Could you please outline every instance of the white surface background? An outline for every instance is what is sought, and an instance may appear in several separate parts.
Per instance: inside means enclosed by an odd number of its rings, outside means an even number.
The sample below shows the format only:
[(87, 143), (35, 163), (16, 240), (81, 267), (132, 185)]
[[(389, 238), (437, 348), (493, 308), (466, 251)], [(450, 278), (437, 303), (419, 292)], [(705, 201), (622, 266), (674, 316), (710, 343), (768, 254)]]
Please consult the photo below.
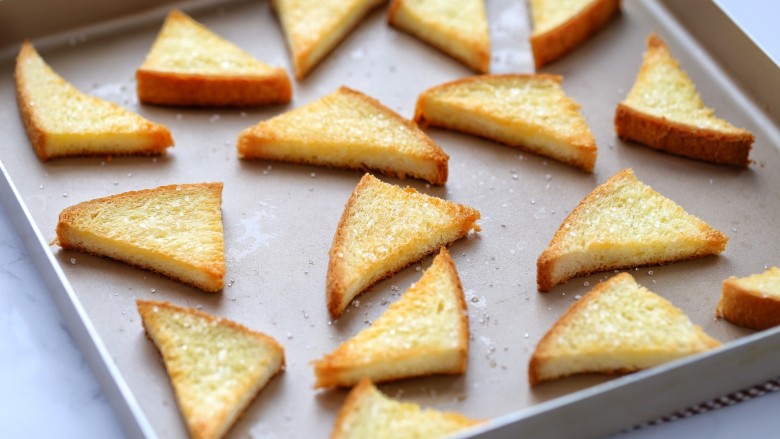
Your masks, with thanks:
[[(5, 207), (0, 205), (0, 437), (11, 438), (57, 437), (62, 438), (113, 438), (122, 436), (122, 431), (101, 390), (78, 349), (67, 332), (60, 315), (43, 284), (39, 279), (30, 259), (10, 221)], [(694, 438), (777, 437), (780, 430), (780, 416), (776, 416), (780, 405), (780, 391), (739, 404), (684, 419), (621, 435), (620, 438), (639, 439), (678, 437)], [(780, 0), (716, 0), (749, 35), (777, 62), (780, 58), (780, 41), (776, 20), (780, 15)]]

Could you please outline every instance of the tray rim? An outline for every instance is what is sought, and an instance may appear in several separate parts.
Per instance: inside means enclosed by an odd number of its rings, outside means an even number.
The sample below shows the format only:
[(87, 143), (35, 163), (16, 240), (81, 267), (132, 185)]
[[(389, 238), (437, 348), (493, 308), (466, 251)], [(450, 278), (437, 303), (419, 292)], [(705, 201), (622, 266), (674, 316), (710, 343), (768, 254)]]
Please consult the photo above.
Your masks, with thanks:
[[(482, 426), (456, 436), (498, 438), (525, 435), (551, 437), (597, 437), (612, 433), (702, 401), (735, 391), (777, 376), (767, 364), (780, 366), (780, 327), (742, 337), (716, 350), (671, 362), (570, 393), (493, 419)], [(158, 437), (144, 414), (60, 267), (7, 171), (5, 164), (0, 159), (0, 200), (8, 209), (11, 220), (43, 281), (62, 315), (68, 330), (90, 366), (128, 437)], [(641, 0), (642, 5), (653, 14), (666, 20), (675, 35), (692, 32), (680, 22), (693, 11), (718, 19), (721, 38), (739, 36), (746, 45), (747, 58), (779, 68), (713, 0), (697, 0), (675, 4), (674, 0)], [(67, 37), (88, 30), (95, 34), (117, 32), (154, 19), (160, 19), (173, 4), (189, 12), (231, 2), (216, 0), (193, 0), (180, 3), (165, 4), (147, 12), (41, 38), (43, 47), (56, 45), (58, 41), (67, 41)], [(765, 132), (776, 148), (780, 145), (780, 131), (777, 127), (780, 114), (773, 113), (774, 108), (745, 104), (743, 108), (749, 110), (750, 116), (766, 120), (776, 129)], [(706, 388), (694, 388), (703, 381), (701, 369), (732, 371), (739, 367), (745, 367), (727, 381), (720, 381)], [(625, 404), (615, 404), (627, 397), (632, 399), (642, 397), (654, 403), (644, 404), (644, 411), (631, 406), (627, 413), (616, 413), (615, 407), (624, 408)], [(748, 72), (761, 69), (750, 69), (745, 68), (717, 73), (739, 78), (742, 84), (754, 78)], [(708, 47), (703, 59), (717, 68), (721, 67), (716, 49), (724, 49), (717, 44)], [(768, 88), (777, 92), (764, 96), (750, 96), (737, 100), (770, 100), (776, 94), (780, 94), (780, 87)], [(667, 392), (659, 397), (657, 389), (667, 384), (683, 382), (674, 392)], [(10, 46), (0, 49), (0, 60), (10, 55)], [(582, 422), (553, 422), (559, 416)], [(761, 362), (751, 361), (749, 357), (761, 358)], [(680, 389), (686, 389), (683, 396), (678, 395)], [(566, 415), (577, 412), (576, 418)], [(551, 431), (550, 425), (558, 426)]]

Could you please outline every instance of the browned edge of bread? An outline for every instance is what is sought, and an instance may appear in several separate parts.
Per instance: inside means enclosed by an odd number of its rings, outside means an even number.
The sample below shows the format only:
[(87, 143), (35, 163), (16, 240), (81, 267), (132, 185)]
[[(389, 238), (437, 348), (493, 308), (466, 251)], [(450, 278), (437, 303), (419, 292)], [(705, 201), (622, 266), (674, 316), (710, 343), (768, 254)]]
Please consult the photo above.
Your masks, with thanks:
[(292, 88), (291, 83), (285, 71), (277, 68), (272, 76), (254, 77), (248, 75), (240, 77), (220, 76), (204, 76), (193, 74), (185, 74), (147, 70), (139, 68), (136, 72), (137, 84), (137, 91), (140, 102), (147, 104), (196, 107), (201, 106), (246, 107), (289, 103), (292, 98)]
[(736, 325), (752, 329), (763, 330), (780, 325), (780, 300), (774, 298), (757, 296), (742, 288), (735, 282), (737, 278), (733, 276), (723, 282), (721, 298), (716, 309), (716, 317), (724, 319)]
[[(441, 247), (439, 254), (436, 258), (441, 257), (441, 263), (446, 264), (448, 268), (446, 271), (448, 276), (451, 275), (452, 280), (456, 287), (456, 298), (460, 312), (460, 319), (462, 331), (458, 334), (460, 349), (460, 360), (457, 366), (449, 370), (443, 370), (432, 372), (427, 375), (460, 375), (466, 372), (468, 363), (469, 341), (469, 325), (468, 310), (461, 281), (453, 261), (446, 247)], [(321, 359), (311, 362), (315, 367), (315, 373), (317, 380), (314, 387), (319, 388), (344, 387), (338, 380), (339, 375), (343, 368), (333, 364), (335, 359), (340, 357), (329, 354)], [(423, 376), (418, 374), (410, 376), (398, 376), (381, 381), (383, 382), (394, 381)], [(404, 357), (412, 357), (417, 353), (411, 352)], [(330, 302), (328, 306), (330, 312)]]
[[(174, 277), (168, 274), (162, 273), (152, 267), (137, 264), (133, 264), (123, 260), (115, 259), (106, 255), (96, 253), (67, 240), (67, 233), (69, 226), (73, 221), (69, 219), (75, 217), (79, 208), (84, 205), (106, 202), (120, 198), (131, 197), (139, 193), (148, 193), (182, 185), (172, 185), (162, 186), (157, 188), (132, 191), (86, 201), (67, 207), (60, 212), (56, 229), (57, 238), (52, 241), (50, 245), (57, 245), (66, 250), (74, 250), (103, 258), (114, 260), (145, 270), (153, 272), (163, 277), (195, 287), (210, 293), (216, 293), (223, 289), (224, 281), (224, 277), (226, 269), (224, 263), (220, 264), (212, 264), (205, 268), (210, 279), (217, 281), (220, 286), (213, 288), (207, 288), (203, 285), (196, 284), (186, 279)], [(187, 184), (208, 187), (216, 185), (220, 187), (220, 194), (223, 184), (219, 182), (217, 183), (209, 183)]]
[[(337, 228), (329, 254), (329, 260), (326, 281), (327, 309), (333, 318), (338, 318), (343, 311), (340, 307), (340, 298), (344, 293), (345, 288), (344, 279), (338, 274), (342, 271), (339, 269), (342, 259), (337, 256), (338, 250), (345, 240), (345, 229), (353, 206), (357, 200), (357, 196), (363, 191), (365, 186), (371, 184), (370, 174), (365, 174), (361, 179), (348, 200), (338, 224)], [(455, 240), (465, 237), (471, 230), (479, 231), (480, 227), (476, 222), (480, 217), (480, 212), (472, 208), (463, 208), (458, 203), (457, 208), (463, 212), (469, 212), (469, 215), (457, 215), (461, 221), (459, 228), (461, 232)], [(436, 252), (438, 248), (433, 248), (419, 258), (394, 271), (387, 272), (371, 284), (366, 286), (363, 291), (367, 290), (380, 281), (389, 277), (406, 267)], [(405, 191), (417, 192), (414, 188), (406, 187)]]
[(397, 26), (393, 19), (402, 3), (408, 0), (393, 0), (388, 8), (387, 19), (388, 24), (400, 30), (418, 38), (421, 41), (439, 50), (443, 53), (460, 62), (479, 73), (488, 73), (490, 69), (491, 54), (489, 50), (487, 51), (480, 49), (477, 50), (479, 56), (477, 60), (471, 60), (465, 57), (458, 56), (457, 54), (452, 53), (444, 48), (437, 45), (425, 38), (418, 32), (414, 29), (410, 29)]
[[(16, 59), (15, 72), (16, 94), (19, 110), (25, 129), (36, 154), (41, 161), (46, 161), (50, 159), (67, 156), (68, 157), (111, 156), (123, 154), (88, 153), (60, 155), (47, 153), (48, 135), (39, 120), (31, 99), (26, 92), (26, 82), (21, 70), (22, 64), (25, 59), (34, 56), (39, 56), (29, 40), (24, 40)], [(169, 129), (163, 125), (146, 121), (145, 128), (150, 136), (150, 145), (143, 151), (138, 151), (126, 155), (161, 155), (165, 153), (167, 147), (175, 145)], [(124, 109), (113, 103), (109, 102), (112, 106), (124, 111)]]
[[(418, 98), (415, 109), (414, 121), (422, 129), (429, 127), (443, 128), (449, 130), (471, 135), (510, 146), (521, 150), (537, 154), (537, 152), (527, 148), (524, 144), (517, 142), (508, 142), (490, 137), (478, 132), (462, 129), (457, 126), (426, 118), (424, 112), (425, 102), (428, 97), (439, 89), (471, 82), (477, 82), (485, 78), (535, 78), (552, 80), (560, 84), (563, 80), (562, 76), (554, 74), (540, 73), (536, 74), (512, 73), (507, 74), (498, 74), (478, 75), (459, 79), (435, 86), (421, 93)], [(556, 157), (554, 160), (573, 166), (589, 173), (593, 172), (597, 154), (597, 148), (594, 138), (594, 143), (583, 146), (590, 151), (586, 160), (562, 160)]]
[[(240, 332), (251, 336), (261, 340), (274, 346), (281, 352), (281, 364), (279, 370), (273, 375), (269, 377), (269, 382), (276, 376), (283, 372), (286, 366), (286, 361), (284, 348), (273, 338), (263, 333), (252, 330), (236, 322), (218, 317), (212, 315), (195, 309), (182, 307), (174, 305), (168, 302), (143, 300), (137, 299), (136, 303), (138, 311), (142, 318), (145, 336), (155, 345), (162, 358), (162, 354), (157, 343), (152, 337), (145, 324), (148, 315), (153, 312), (154, 307), (173, 309), (182, 312), (204, 318), (212, 322), (218, 322), (223, 325), (230, 327)], [(231, 425), (225, 427), (223, 431), (229, 431), (242, 416), (246, 410), (255, 401), (261, 392), (257, 392), (241, 411), (238, 414)], [(167, 369), (167, 364), (163, 363), (171, 380), (170, 373)]]
[(349, 392), (343, 404), (338, 412), (334, 423), (334, 427), (329, 438), (334, 439), (340, 438), (343, 434), (344, 426), (347, 417), (353, 413), (359, 406), (361, 398), (375, 386), (372, 383), (368, 378), (364, 378)]
[[(629, 174), (633, 174), (633, 170), (629, 167), (620, 171), (598, 186), (582, 200), (566, 218), (562, 221), (561, 226), (555, 233), (548, 246), (539, 257), (537, 261), (537, 283), (538, 291), (543, 293), (551, 291), (554, 287), (560, 283), (566, 283), (571, 277), (563, 280), (558, 283), (553, 283), (552, 274), (557, 258), (556, 244), (569, 231), (562, 226), (566, 224), (575, 224), (579, 222), (579, 217), (588, 209), (590, 204), (597, 199), (607, 196), (615, 180), (623, 179)], [(590, 274), (607, 270), (618, 270), (643, 266), (654, 266), (683, 261), (721, 253), (725, 250), (729, 238), (718, 230), (710, 228), (708, 245), (690, 256), (671, 260), (662, 260), (650, 261), (641, 265), (629, 264), (599, 268), (579, 273), (574, 276), (586, 276)]]
[[(338, 47), (340, 42), (347, 38), (357, 27), (363, 16), (356, 19), (339, 39), (334, 42), (333, 46), (323, 53), (318, 60), (314, 60), (313, 64), (308, 64), (308, 57), (315, 45), (304, 52), (296, 53), (292, 47), (290, 39), (287, 34), (287, 30), (283, 29), (285, 40), (292, 58), (294, 58), (293, 63), (293, 69), (296, 80), (301, 81), (334, 50)], [(276, 5), (276, 0), (269, 1), (272, 12), (276, 15), (280, 27), (284, 28), (283, 24)], [(388, 0), (372, 0), (366, 11), (366, 15), (372, 10), (386, 2)]]
[(755, 137), (748, 131), (729, 133), (714, 129), (698, 128), (651, 115), (638, 111), (620, 102), (617, 107), (614, 121), (616, 133), (621, 139), (634, 141), (658, 150), (681, 156), (718, 164), (731, 165), (744, 167), (750, 164), (749, 154)]
[[(445, 185), (448, 178), (448, 164), (449, 156), (428, 136), (418, 126), (415, 122), (404, 118), (394, 111), (384, 105), (376, 99), (358, 91), (342, 85), (338, 91), (352, 96), (364, 102), (402, 124), (419, 140), (429, 145), (433, 152), (431, 159), (436, 165), (436, 174), (430, 179), (419, 177), (414, 177), (423, 179), (434, 185)], [(248, 160), (257, 159), (279, 161), (290, 163), (322, 165), (318, 163), (301, 160), (279, 160), (273, 157), (267, 157), (262, 154), (262, 145), (268, 143), (280, 141), (270, 133), (266, 133), (266, 137), (259, 137), (251, 135), (252, 126), (239, 135), (237, 146), (239, 158)], [(360, 167), (338, 166), (339, 169), (378, 172), (387, 176), (403, 179), (410, 175), (398, 173), (390, 169), (377, 169), (364, 166)], [(335, 166), (327, 166), (333, 168)]]
[(538, 69), (551, 62), (560, 58), (578, 46), (601, 28), (615, 15), (620, 11), (620, 0), (596, 0), (584, 9), (564, 23), (544, 33), (530, 37), (535, 66)]

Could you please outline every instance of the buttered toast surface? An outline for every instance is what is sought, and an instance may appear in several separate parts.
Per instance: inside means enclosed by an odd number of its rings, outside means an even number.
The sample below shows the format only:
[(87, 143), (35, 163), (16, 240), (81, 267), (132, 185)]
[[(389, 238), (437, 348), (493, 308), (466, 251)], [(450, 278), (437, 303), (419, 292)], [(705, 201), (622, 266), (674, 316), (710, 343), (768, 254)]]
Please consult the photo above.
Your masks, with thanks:
[[(132, 77), (157, 35), (163, 18), (132, 35), (120, 33), (114, 41), (92, 38), (56, 49), (36, 45), (49, 64), (81, 90), (106, 98), (170, 128), (177, 144), (163, 157), (113, 158), (87, 158), (39, 163), (23, 136), (16, 139), (16, 108), (8, 110), (10, 142), (0, 145), (0, 155), (45, 239), (51, 239), (56, 214), (68, 205), (110, 194), (177, 183), (223, 181), (223, 217), (227, 271), (223, 291), (213, 296), (177, 282), (118, 263), (75, 253), (55, 255), (125, 378), (136, 393), (156, 395), (138, 402), (162, 437), (179, 437), (181, 423), (167, 379), (148, 372), (147, 366), (163, 367), (158, 354), (140, 332), (134, 299), (166, 300), (234, 320), (264, 331), (286, 347), (287, 371), (273, 380), (230, 432), (241, 438), (268, 425), (281, 437), (318, 437), (331, 432), (333, 418), (347, 395), (344, 391), (313, 391), (314, 378), (309, 361), (329, 352), (374, 322), (432, 264), (432, 257), (411, 265), (363, 293), (336, 322), (327, 313), (324, 290), (329, 249), (344, 205), (363, 173), (266, 161), (239, 161), (235, 143), (241, 130), (325, 96), (343, 85), (365, 92), (405, 118), (412, 118), (416, 98), (427, 88), (472, 75), (470, 69), (388, 25), (382, 8), (367, 16), (302, 82), (293, 80), (295, 98), (290, 105), (272, 108), (191, 110), (135, 104)], [(527, 390), (525, 367), (535, 344), (563, 312), (613, 271), (575, 278), (544, 296), (536, 293), (535, 262), (563, 220), (590, 191), (620, 169), (632, 166), (643, 181), (732, 238), (723, 256), (670, 265), (644, 267), (631, 273), (641, 284), (668, 297), (708, 333), (725, 343), (752, 332), (713, 318), (723, 279), (764, 271), (776, 246), (767, 237), (779, 222), (777, 205), (765, 188), (780, 187), (774, 150), (760, 129), (750, 157), (764, 162), (739, 171), (671, 156), (616, 139), (612, 120), (616, 103), (625, 98), (634, 80), (650, 28), (637, 2), (624, 2), (624, 13), (596, 37), (548, 68), (550, 73), (564, 75), (563, 88), (579, 104), (600, 148), (593, 175), (553, 160), (474, 137), (432, 128), (423, 130), (450, 156), (447, 185), (426, 187), (427, 181), (376, 176), (383, 181), (480, 210), (482, 231), (447, 247), (458, 269), (469, 309), (471, 340), (468, 370), (464, 375), (421, 378), (378, 386), (388, 396), (485, 420), (610, 378), (579, 377), (546, 384), (538, 391)], [(223, 15), (215, 8), (189, 12), (194, 18), (263, 61), (292, 73), (283, 38), (266, 2), (226, 3)], [(756, 124), (702, 68), (664, 26), (655, 29), (681, 58), (708, 105), (734, 124), (754, 130)], [(531, 72), (521, 53), (522, 38), (514, 38), (516, 49), (491, 65), (499, 71)], [(521, 20), (521, 2), (489, 1), (490, 26), (498, 26), (494, 8), (508, 8)], [(0, 95), (7, 98), (9, 79), (1, 79)], [(493, 47), (500, 51), (500, 34)]]

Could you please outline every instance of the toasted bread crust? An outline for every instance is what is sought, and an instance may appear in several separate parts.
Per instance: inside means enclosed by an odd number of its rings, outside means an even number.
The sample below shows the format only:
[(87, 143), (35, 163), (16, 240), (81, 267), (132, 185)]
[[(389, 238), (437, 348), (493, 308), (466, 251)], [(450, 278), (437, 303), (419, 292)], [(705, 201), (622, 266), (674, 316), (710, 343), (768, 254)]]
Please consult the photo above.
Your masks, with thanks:
[[(140, 194), (166, 193), (171, 189), (181, 185), (169, 185), (152, 189), (133, 191), (86, 201), (66, 208), (60, 213), (56, 229), (57, 237), (53, 243), (67, 250), (74, 250), (110, 259), (118, 260), (125, 263), (198, 288), (211, 293), (220, 291), (224, 285), (224, 278), (226, 270), (223, 251), (219, 259), (199, 268), (201, 274), (205, 276), (205, 280), (200, 281), (183, 277), (167, 272), (162, 272), (158, 268), (135, 261), (102, 254), (71, 240), (70, 237), (73, 229), (72, 225), (78, 222), (79, 212), (87, 206), (98, 204), (112, 203), (135, 199)], [(223, 183), (201, 183), (186, 185), (192, 187), (198, 187), (208, 190), (222, 190)]]
[(677, 155), (718, 164), (731, 165), (744, 167), (752, 163), (748, 157), (755, 137), (748, 131), (734, 132), (725, 132), (720, 130), (699, 128), (661, 118), (638, 111), (620, 102), (615, 113), (615, 128), (618, 136), (622, 139), (638, 142), (655, 149)]
[[(577, 276), (583, 276), (607, 270), (631, 268), (638, 266), (630, 263), (600, 267), (589, 270), (583, 270), (564, 279), (554, 279), (553, 275), (560, 256), (559, 249), (560, 243), (568, 232), (563, 226), (563, 224), (575, 224), (580, 222), (580, 218), (594, 201), (609, 194), (614, 183), (625, 178), (633, 173), (632, 169), (628, 168), (620, 171), (587, 195), (563, 221), (561, 226), (554, 235), (550, 243), (537, 260), (537, 284), (539, 292), (548, 292), (557, 285)], [(655, 260), (649, 261), (639, 266), (650, 266), (661, 265), (718, 254), (724, 251), (728, 242), (728, 237), (719, 231), (710, 227), (701, 229), (706, 235), (706, 245), (698, 249), (694, 254), (669, 260)]]
[(490, 69), (490, 47), (484, 47), (475, 42), (468, 44), (469, 50), (469, 54), (464, 54), (453, 51), (445, 45), (441, 44), (435, 39), (430, 37), (425, 30), (413, 26), (406, 23), (409, 19), (401, 15), (403, 13), (402, 4), (407, 0), (393, 0), (388, 9), (388, 23), (396, 28), (408, 33), (457, 60), (476, 71), (480, 73), (488, 73)]
[[(534, 153), (540, 153), (536, 149), (530, 148), (526, 145), (513, 139), (496, 137), (487, 130), (471, 129), (436, 118), (426, 117), (426, 110), (429, 101), (439, 90), (494, 78), (499, 79), (503, 78), (512, 79), (530, 79), (535, 78), (549, 80), (561, 83), (563, 79), (561, 75), (547, 74), (500, 74), (496, 75), (480, 75), (456, 80), (430, 88), (419, 96), (416, 104), (414, 120), (421, 128), (432, 127), (438, 127), (471, 135), (498, 142), (515, 148)], [(577, 149), (579, 156), (574, 159), (569, 159), (562, 157), (550, 157), (588, 172), (592, 172), (597, 158), (597, 146), (592, 134), (589, 138), (579, 138), (577, 143), (572, 145)]]
[[(447, 368), (443, 367), (439, 358), (439, 368), (424, 375), (441, 374), (447, 374), (456, 375), (465, 373), (467, 367), (469, 344), (469, 327), (468, 310), (462, 285), (452, 258), (446, 248), (442, 247), (433, 264), (438, 265), (443, 265), (443, 271), (455, 287), (452, 296), (458, 304), (458, 361)], [(344, 381), (343, 375), (360, 367), (349, 363), (352, 355), (337, 350), (317, 361), (313, 362), (316, 379), (315, 388), (342, 387), (352, 386), (356, 383)], [(408, 360), (436, 354), (423, 347), (402, 351), (385, 352), (382, 356), (373, 357), (372, 364), (392, 361), (400, 364)], [(413, 377), (424, 376), (419, 373), (410, 374), (398, 371), (394, 375), (380, 377), (366, 375), (374, 382), (381, 382), (398, 380)]]
[(404, 118), (377, 100), (356, 90), (341, 86), (337, 92), (349, 95), (376, 109), (376, 110), (406, 127), (415, 138), (426, 145), (428, 150), (425, 158), (427, 162), (434, 164), (435, 170), (432, 174), (422, 173), (410, 173), (388, 166), (380, 168), (365, 166), (355, 167), (344, 164), (336, 165), (325, 164), (319, 161), (291, 158), (282, 159), (264, 152), (264, 145), (278, 143), (286, 140), (277, 136), (274, 132), (256, 127), (250, 127), (239, 135), (237, 144), (238, 154), (241, 159), (257, 159), (278, 161), (290, 163), (316, 165), (367, 172), (369, 171), (378, 172), (388, 176), (403, 179), (408, 176), (425, 180), (434, 185), (445, 185), (448, 177), (448, 164), (449, 156), (413, 122)]
[[(60, 154), (50, 151), (49, 136), (40, 120), (40, 116), (28, 91), (30, 87), (27, 83), (23, 65), (26, 60), (39, 56), (30, 42), (25, 40), (22, 44), (16, 60), (15, 70), (16, 94), (20, 114), (28, 136), (36, 154), (41, 161), (46, 161), (50, 159), (61, 157), (129, 155), (161, 155), (165, 153), (167, 148), (174, 144), (170, 131), (163, 125), (147, 121), (143, 122), (143, 130), (148, 146), (143, 150), (125, 153), (109, 153), (87, 152)], [(106, 102), (118, 111), (127, 111), (121, 107), (110, 102)], [(64, 83), (64, 79), (59, 79)]]
[[(338, 225), (330, 251), (326, 283), (327, 306), (331, 316), (335, 318), (339, 317), (349, 303), (344, 303), (347, 286), (345, 278), (345, 263), (343, 259), (337, 256), (346, 243), (346, 228), (351, 218), (351, 214), (360, 194), (364, 191), (367, 186), (374, 184), (375, 177), (367, 173), (360, 181), (354, 190), (346, 204)], [(464, 237), (473, 229), (478, 232), (480, 229), (476, 222), (480, 217), (480, 213), (475, 209), (455, 203), (446, 204), (450, 215), (456, 218), (457, 227), (459, 232), (457, 236), (453, 241)], [(441, 247), (435, 246), (404, 265), (386, 272), (365, 287), (364, 291), (380, 281), (391, 276), (402, 269), (416, 262), (437, 251)], [(418, 193), (412, 188), (408, 187), (404, 189), (407, 193)]]
[(562, 57), (577, 47), (600, 29), (615, 15), (620, 11), (620, 0), (596, 0), (583, 10), (564, 23), (555, 28), (541, 34), (533, 34), (530, 38), (536, 69), (538, 69), (549, 63)]
[(373, 9), (386, 2), (386, 0), (365, 0), (350, 17), (345, 17), (349, 20), (341, 26), (343, 32), (324, 35), (318, 42), (299, 46), (295, 41), (301, 36), (294, 33), (293, 29), (288, 29), (280, 13), (278, 3), (285, 0), (271, 0), (270, 4), (272, 10), (279, 19), (284, 32), (287, 45), (292, 57), (294, 74), (297, 80), (303, 80), (311, 70), (315, 67), (347, 37), (357, 26), (361, 19)]
[[(278, 370), (268, 378), (269, 383), (277, 375), (285, 370), (285, 357), (284, 348), (273, 338), (260, 332), (254, 331), (240, 324), (229, 320), (216, 317), (194, 309), (175, 306), (168, 302), (137, 300), (136, 302), (138, 311), (142, 318), (146, 337), (153, 342), (158, 349), (158, 353), (163, 357), (160, 347), (162, 340), (157, 340), (147, 325), (155, 308), (166, 308), (181, 313), (193, 315), (231, 328), (245, 335), (256, 339), (268, 345), (281, 357), (281, 364)], [(230, 424), (221, 424), (216, 421), (227, 418), (230, 414), (228, 408), (208, 419), (196, 419), (194, 414), (185, 412), (186, 405), (179, 402), (178, 404), (193, 437), (199, 439), (216, 438), (221, 437), (238, 421), (245, 411), (259, 395), (259, 390), (251, 398), (240, 410)], [(236, 393), (240, 395), (250, 391), (252, 382)], [(173, 378), (167, 364), (165, 364), (168, 374)], [(176, 396), (178, 401), (179, 397), (178, 392)]]
[(736, 282), (737, 278), (733, 276), (723, 281), (722, 296), (716, 308), (716, 316), (739, 326), (759, 330), (767, 329), (780, 325), (780, 300), (772, 297), (763, 297), (743, 288)]
[(138, 98), (142, 103), (173, 106), (207, 106), (246, 107), (289, 103), (292, 97), (292, 86), (284, 69), (278, 69), (273, 76), (251, 77), (211, 77), (138, 69), (136, 73)]

